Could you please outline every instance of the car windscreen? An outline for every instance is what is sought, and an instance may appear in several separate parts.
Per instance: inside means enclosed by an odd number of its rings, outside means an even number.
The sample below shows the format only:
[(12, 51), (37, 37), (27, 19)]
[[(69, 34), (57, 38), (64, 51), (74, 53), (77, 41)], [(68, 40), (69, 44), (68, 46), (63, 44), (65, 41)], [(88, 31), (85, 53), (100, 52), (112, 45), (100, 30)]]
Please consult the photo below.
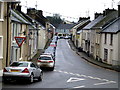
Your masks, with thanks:
[(28, 67), (28, 63), (24, 63), (14, 62), (9, 66), (16, 67)]
[(51, 57), (41, 56), (43, 57), (38, 58), (41, 60), (51, 60)]

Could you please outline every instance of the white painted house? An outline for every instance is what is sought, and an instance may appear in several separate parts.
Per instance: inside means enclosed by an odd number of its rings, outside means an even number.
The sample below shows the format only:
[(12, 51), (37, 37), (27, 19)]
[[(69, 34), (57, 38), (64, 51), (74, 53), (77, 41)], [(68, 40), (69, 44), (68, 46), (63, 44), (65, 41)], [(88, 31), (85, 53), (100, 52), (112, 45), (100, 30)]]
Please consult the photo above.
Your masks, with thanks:
[(105, 62), (109, 64), (116, 65), (120, 65), (120, 50), (119, 45), (120, 47), (120, 40), (119, 42), (120, 38), (120, 17), (116, 19), (104, 28), (103, 27), (103, 31), (101, 33), (101, 40), (100, 49), (101, 50), (100, 53), (101, 51), (100, 55), (102, 56), (100, 56), (103, 62)]

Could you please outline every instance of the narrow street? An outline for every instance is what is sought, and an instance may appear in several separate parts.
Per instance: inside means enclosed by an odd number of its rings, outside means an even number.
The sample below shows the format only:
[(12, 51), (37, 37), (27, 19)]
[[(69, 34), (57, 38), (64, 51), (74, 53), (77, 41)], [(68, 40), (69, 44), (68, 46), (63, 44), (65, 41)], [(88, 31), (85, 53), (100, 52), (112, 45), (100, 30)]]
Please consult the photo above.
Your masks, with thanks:
[(39, 82), (35, 81), (33, 84), (19, 83), (15, 83), (3, 84), (2, 87), (5, 88), (70, 88), (68, 89), (75, 88), (118, 88), (118, 73), (114, 71), (108, 70), (105, 69), (94, 65), (89, 63), (88, 62), (84, 60), (72, 50), (71, 49), (68, 43), (68, 40), (64, 39), (59, 39), (58, 42), (56, 52), (56, 59), (55, 70), (53, 71), (44, 71), (43, 80), (44, 81)]

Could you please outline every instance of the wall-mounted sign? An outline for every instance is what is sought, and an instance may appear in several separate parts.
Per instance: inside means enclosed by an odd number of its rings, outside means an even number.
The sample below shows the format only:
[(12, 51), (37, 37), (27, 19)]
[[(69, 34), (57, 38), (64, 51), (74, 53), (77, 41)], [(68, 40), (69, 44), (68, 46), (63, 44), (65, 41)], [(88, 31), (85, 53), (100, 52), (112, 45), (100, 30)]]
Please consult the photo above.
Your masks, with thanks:
[(20, 48), (22, 44), (26, 39), (26, 37), (15, 37), (16, 43), (17, 43)]

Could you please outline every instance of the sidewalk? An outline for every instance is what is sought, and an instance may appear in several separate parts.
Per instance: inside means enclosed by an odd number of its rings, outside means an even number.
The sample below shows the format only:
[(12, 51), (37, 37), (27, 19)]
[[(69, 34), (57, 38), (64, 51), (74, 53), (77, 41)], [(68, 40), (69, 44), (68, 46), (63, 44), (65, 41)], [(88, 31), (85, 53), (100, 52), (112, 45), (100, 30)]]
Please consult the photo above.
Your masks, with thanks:
[(87, 61), (91, 63), (106, 69), (108, 69), (120, 72), (120, 67), (116, 66), (109, 65), (101, 62), (93, 59), (92, 57), (88, 57), (87, 54), (86, 54), (83, 52), (78, 52), (78, 51), (75, 47), (71, 40), (67, 41), (69, 42), (71, 49), (77, 53), (77, 54), (81, 56), (81, 58), (82, 58)]

